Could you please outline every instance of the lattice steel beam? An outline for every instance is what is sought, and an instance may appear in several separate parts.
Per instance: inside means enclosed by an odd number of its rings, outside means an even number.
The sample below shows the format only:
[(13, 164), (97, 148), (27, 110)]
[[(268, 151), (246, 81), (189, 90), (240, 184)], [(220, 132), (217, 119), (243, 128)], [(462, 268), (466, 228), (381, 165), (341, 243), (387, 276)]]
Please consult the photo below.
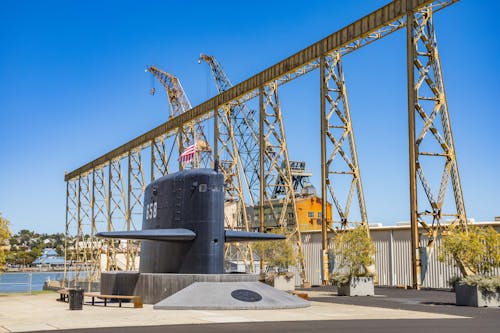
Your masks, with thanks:
[(89, 274), (96, 271), (95, 266), (96, 264), (92, 241), (94, 237), (93, 233), (92, 212), (93, 208), (92, 189), (92, 174), (87, 174), (79, 178), (79, 210), (78, 214), (77, 257), (76, 275), (75, 280), (80, 282), (81, 278), (80, 274), (84, 275), (84, 278), (89, 282), (92, 278)]
[[(338, 51), (324, 57), (322, 73), (322, 87), (324, 102), (322, 129), (322, 136), (324, 136), (325, 146), (324, 166), (326, 169), (324, 173), (325, 179), (321, 181), (326, 185), (328, 189), (338, 213), (340, 227), (344, 228), (352, 221), (349, 217), (353, 197), (356, 196), (360, 213), (361, 223), (367, 224), (367, 216), (357, 155), (353, 129), (341, 61), (341, 56)], [(345, 199), (342, 203), (335, 188), (335, 180), (341, 177), (350, 181), (350, 187)]]
[[(260, 204), (261, 232), (263, 232), (263, 225), (266, 214), (271, 228), (279, 228), (295, 243), (297, 266), (304, 284), (308, 282), (306, 274), (302, 243), (296, 205), (288, 152), (281, 109), (278, 96), (278, 84), (275, 82), (261, 87), (259, 96), (260, 120), (260, 163), (261, 167), (260, 190)], [(277, 192), (275, 187), (280, 187), (283, 191)]]
[[(126, 222), (128, 219), (126, 198), (121, 163), (121, 158), (110, 161), (108, 169), (108, 219), (107, 231), (122, 230), (126, 230)], [(106, 270), (114, 270), (118, 269), (117, 257), (117, 253), (122, 251), (121, 240), (113, 240), (109, 239), (107, 242), (107, 264)], [(119, 225), (120, 221), (125, 225)]]
[[(144, 176), (141, 153), (142, 149), (135, 149), (128, 154), (128, 166), (127, 170), (128, 176), (127, 203), (127, 231), (141, 229), (143, 208), (143, 198), (146, 185)], [(126, 270), (139, 270), (136, 266), (136, 258), (138, 258), (139, 252), (140, 242), (137, 241), (127, 240), (127, 246), (126, 250), (127, 254), (126, 261)]]
[(237, 147), (234, 133), (233, 124), (231, 120), (231, 110), (228, 105), (218, 109), (218, 147), (217, 156), (220, 169), (224, 176), (225, 194), (226, 201), (230, 201), (242, 203), (244, 212), (237, 227), (245, 230), (249, 230), (249, 224), (247, 220), (245, 205), (245, 200), (243, 190), (243, 183), (239, 167), (240, 163), (238, 147)]
[(66, 212), (65, 235), (65, 249), (64, 253), (65, 257), (64, 274), (64, 280), (67, 286), (69, 279), (68, 270), (73, 268), (73, 263), (76, 262), (76, 236), (78, 232), (78, 179), (75, 180), (67, 181), (66, 192)]
[(99, 231), (105, 231), (107, 224), (107, 214), (108, 198), (106, 188), (105, 167), (94, 170), (92, 174), (93, 179), (92, 190), (92, 233), (91, 235), (93, 238), (91, 243), (94, 247), (93, 253), (95, 257), (95, 264), (91, 268), (95, 271), (91, 271), (89, 276), (95, 281), (99, 281), (100, 277), (102, 255), (105, 253), (105, 247), (102, 240), (95, 237), (95, 234)]
[(169, 169), (168, 166), (169, 159), (167, 158), (166, 135), (163, 135), (159, 137), (151, 140), (151, 147), (150, 145), (151, 153), (151, 181), (152, 181), (167, 174)]
[[(419, 228), (422, 227), (427, 232), (428, 242), (426, 249), (428, 255), (433, 247), (438, 236), (443, 228), (443, 217), (453, 217), (453, 223), (460, 223), (465, 229), (467, 221), (455, 151), (440, 62), (433, 22), (433, 9), (431, 5), (413, 13), (408, 13), (407, 39), (408, 75), (409, 154), (410, 162), (410, 191), (412, 238), (412, 268), (413, 286), (418, 289), (421, 284), (421, 266), (419, 240)], [(427, 177), (424, 168), (440, 160), (443, 166), (440, 181), (433, 184)], [(450, 181), (453, 192), (453, 203), (450, 208), (445, 205), (446, 192)], [(418, 192), (423, 192), (427, 200), (419, 200)], [(445, 211), (447, 207), (451, 212)], [(423, 151), (428, 149), (432, 151)]]
[[(322, 278), (323, 284), (328, 284), (328, 249), (327, 230), (328, 226), (334, 229), (334, 222), (338, 223), (336, 228), (341, 229), (347, 228), (348, 224), (353, 222), (350, 216), (353, 197), (356, 196), (362, 225), (368, 223), (366, 209), (358, 161), (354, 135), (341, 60), (341, 52), (336, 52), (320, 57), (320, 74), (321, 142), (322, 225)], [(338, 220), (333, 221), (327, 221), (327, 211), (328, 193), (331, 197), (338, 214)], [(337, 179), (349, 183), (349, 189), (344, 193), (336, 183)], [(339, 199), (339, 194), (344, 194), (345, 200)]]
[[(248, 217), (245, 200), (243, 178), (241, 174), (241, 163), (239, 150), (233, 125), (232, 110), (228, 104), (217, 110), (217, 114), (214, 118), (217, 123), (217, 132), (215, 150), (220, 169), (224, 176), (225, 196), (225, 216), (227, 228), (250, 231), (250, 224)], [(253, 254), (250, 246), (247, 242), (246, 244), (230, 244), (226, 249), (227, 254), (231, 246), (236, 246), (238, 253), (243, 253), (242, 258), (250, 258), (250, 271), (254, 272), (254, 265)], [(235, 205), (233, 213), (231, 205)]]

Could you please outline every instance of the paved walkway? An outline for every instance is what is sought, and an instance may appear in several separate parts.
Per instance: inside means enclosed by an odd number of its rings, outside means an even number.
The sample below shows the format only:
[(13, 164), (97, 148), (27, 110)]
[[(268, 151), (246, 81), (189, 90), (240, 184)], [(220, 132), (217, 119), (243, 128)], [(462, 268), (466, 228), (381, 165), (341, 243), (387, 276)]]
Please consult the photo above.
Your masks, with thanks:
[(489, 307), (478, 308), (465, 306), (455, 306), (455, 293), (450, 291), (426, 290), (408, 290), (393, 288), (375, 287), (376, 297), (340, 297), (336, 296), (336, 287), (330, 286), (327, 287), (313, 288), (305, 290), (309, 295), (310, 299), (314, 301), (351, 305), (357, 305), (390, 309), (395, 309), (444, 314), (473, 318), (480, 320), (496, 320), (500, 331), (500, 307), (495, 308)]
[[(141, 309), (133, 309), (130, 304), (125, 304), (123, 308), (119, 308), (116, 304), (106, 307), (85, 305), (82, 311), (72, 311), (68, 310), (68, 304), (56, 301), (58, 295), (54, 293), (31, 296), (20, 295), (0, 297), (0, 332), (42, 331), (43, 330), (109, 327), (102, 331), (113, 331), (113, 327), (129, 327), (131, 331), (135, 329), (143, 329), (146, 325), (158, 330), (165, 325), (225, 323), (255, 323), (253, 324), (235, 324), (241, 326), (239, 330), (248, 331), (256, 324), (255, 328), (275, 322), (300, 322), (309, 328), (306, 322), (317, 323), (320, 327), (326, 322), (333, 321), (344, 322), (353, 321), (357, 322), (389, 319), (393, 322), (404, 320), (418, 322), (441, 319), (464, 319), (468, 316), (459, 316), (428, 311), (413, 311), (413, 310), (350, 304), (341, 304), (331, 301), (332, 293), (328, 290), (321, 291), (310, 291), (311, 296), (315, 297), (311, 307), (300, 309), (272, 310), (220, 310), (216, 311), (196, 310), (153, 310), (152, 305), (146, 305)], [(169, 326), (169, 327), (183, 330), (191, 326)], [(372, 300), (385, 297), (383, 295), (369, 298)], [(216, 328), (212, 325), (208, 325), (207, 329)], [(357, 298), (361, 301), (366, 298)]]

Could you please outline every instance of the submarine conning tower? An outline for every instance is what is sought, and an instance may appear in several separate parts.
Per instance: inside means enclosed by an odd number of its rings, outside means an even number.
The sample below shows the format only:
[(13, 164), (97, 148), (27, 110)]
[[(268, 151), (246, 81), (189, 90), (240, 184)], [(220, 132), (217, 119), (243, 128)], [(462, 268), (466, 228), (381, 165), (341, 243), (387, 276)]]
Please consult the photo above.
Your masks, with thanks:
[(164, 176), (154, 181), (146, 187), (144, 197), (143, 230), (156, 229), (188, 229), (194, 232), (196, 237), (191, 241), (173, 241), (165, 242), (150, 240), (143, 240), (141, 248), (140, 272), (149, 273), (182, 273), (219, 274), (223, 273), (224, 243), (224, 179), (222, 174), (210, 169), (191, 169)]
[(217, 274), (223, 274), (224, 254), (224, 242), (233, 242), (286, 239), (283, 235), (232, 230), (224, 230), (224, 179), (222, 174), (210, 169), (190, 169), (167, 175), (156, 180), (147, 186), (144, 195), (144, 205), (142, 230), (100, 232), (95, 235), (99, 237), (142, 240), (139, 273), (146, 273)]

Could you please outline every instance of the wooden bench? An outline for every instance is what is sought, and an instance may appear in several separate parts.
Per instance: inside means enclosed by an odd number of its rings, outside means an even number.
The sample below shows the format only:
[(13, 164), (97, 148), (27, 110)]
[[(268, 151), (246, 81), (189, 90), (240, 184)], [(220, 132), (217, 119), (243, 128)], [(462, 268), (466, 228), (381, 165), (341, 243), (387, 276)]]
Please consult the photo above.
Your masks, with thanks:
[(305, 300), (308, 300), (308, 295), (307, 293), (294, 291), (293, 293), (292, 291), (292, 294), (301, 298)]
[(133, 300), (134, 306), (134, 308), (142, 308), (143, 306), (142, 298), (140, 296), (118, 295), (106, 295), (95, 292), (88, 292), (83, 294), (85, 295), (83, 296), (91, 297), (92, 299), (91, 304), (95, 306), (95, 298), (103, 299), (104, 301), (104, 306), (108, 306), (107, 305), (108, 300), (114, 299), (118, 300), (120, 308), (122, 305), (122, 301), (125, 300)]
[(67, 289), (61, 289), (56, 292), (59, 293), (59, 301), (65, 302), (69, 301), (69, 290)]

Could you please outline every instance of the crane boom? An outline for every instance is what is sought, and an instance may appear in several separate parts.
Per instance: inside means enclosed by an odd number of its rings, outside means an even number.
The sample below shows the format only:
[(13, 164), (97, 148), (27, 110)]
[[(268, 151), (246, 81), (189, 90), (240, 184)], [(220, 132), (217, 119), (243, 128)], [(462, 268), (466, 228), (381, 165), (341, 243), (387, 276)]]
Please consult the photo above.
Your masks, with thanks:
[(160, 69), (154, 66), (149, 66), (147, 69), (153, 76), (157, 78), (165, 89), (167, 94), (170, 107), (170, 115), (174, 117), (187, 111), (192, 108), (191, 104), (181, 84), (179, 79), (175, 76)]
[[(259, 196), (259, 146), (258, 123), (255, 119), (255, 111), (250, 109), (243, 103), (235, 105), (231, 109), (231, 119), (233, 123), (234, 133), (238, 147), (243, 173), (252, 205), (257, 204), (257, 199)], [(218, 93), (222, 93), (232, 87), (232, 83), (218, 62), (215, 57), (201, 53), (199, 60), (205, 62), (209, 65), (217, 87)]]
[[(193, 108), (181, 84), (179, 79), (175, 76), (160, 69), (154, 66), (149, 66), (147, 69), (153, 76), (157, 78), (165, 89), (167, 94), (170, 107), (170, 117), (175, 117)], [(185, 124), (178, 134), (178, 138), (179, 152), (181, 152), (190, 145), (196, 144), (197, 150), (197, 157), (192, 167), (199, 167), (201, 162), (205, 167), (210, 163), (211, 157), (210, 151), (211, 150), (202, 125), (200, 122), (195, 120), (195, 121)]]

